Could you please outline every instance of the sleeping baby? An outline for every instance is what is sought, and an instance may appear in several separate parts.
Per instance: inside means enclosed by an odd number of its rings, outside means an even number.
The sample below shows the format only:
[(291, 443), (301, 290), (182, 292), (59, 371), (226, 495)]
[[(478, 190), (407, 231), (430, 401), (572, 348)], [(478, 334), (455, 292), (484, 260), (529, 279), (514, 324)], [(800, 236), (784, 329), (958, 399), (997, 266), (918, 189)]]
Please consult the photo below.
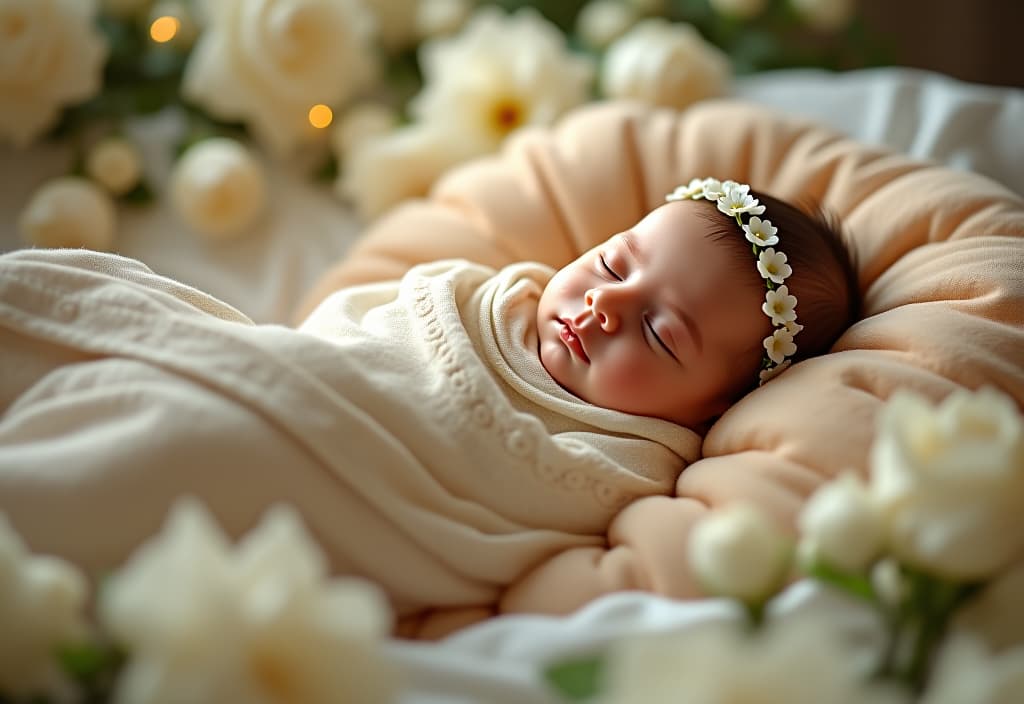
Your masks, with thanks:
[(0, 257), (0, 508), (35, 550), (61, 555), (96, 573), (117, 564), (159, 527), (172, 500), (182, 495), (198, 496), (233, 535), (243, 533), (274, 502), (295, 504), (321, 545), (334, 572), (366, 575), (387, 590), (407, 635), (434, 635), (500, 611), (560, 611), (580, 605), (604, 589), (571, 557), (607, 546), (609, 527), (623, 508), (647, 497), (672, 495), (679, 473), (699, 456), (702, 431), (736, 399), (804, 357), (824, 352), (858, 314), (855, 272), (839, 233), (828, 221), (734, 182), (695, 178), (626, 232), (620, 232), (558, 271), (526, 262), (497, 271), (462, 260), (415, 266), (401, 280), (342, 289), (326, 298), (297, 330), (255, 323), (209, 295), (155, 274), (132, 259), (81, 251), (22, 251)]

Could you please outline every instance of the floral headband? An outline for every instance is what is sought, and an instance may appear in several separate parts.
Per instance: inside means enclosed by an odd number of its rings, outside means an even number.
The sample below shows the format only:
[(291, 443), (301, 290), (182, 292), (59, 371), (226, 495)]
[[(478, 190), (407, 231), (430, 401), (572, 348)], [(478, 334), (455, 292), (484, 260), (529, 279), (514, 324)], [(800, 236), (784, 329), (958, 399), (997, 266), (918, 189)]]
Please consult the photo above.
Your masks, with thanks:
[[(790, 294), (784, 280), (792, 274), (786, 254), (773, 248), (780, 241), (777, 228), (768, 220), (757, 217), (765, 212), (765, 207), (749, 194), (750, 186), (729, 180), (721, 181), (710, 178), (695, 178), (666, 196), (666, 201), (697, 200), (704, 199), (717, 202), (717, 210), (735, 219), (752, 246), (757, 268), (766, 285), (767, 290), (762, 310), (771, 319), (774, 330), (763, 342), (765, 350), (759, 374), (759, 385), (763, 384), (787, 368), (797, 350), (794, 338), (804, 327), (796, 322), (796, 297)], [(744, 223), (743, 214), (748, 215), (748, 221)]]

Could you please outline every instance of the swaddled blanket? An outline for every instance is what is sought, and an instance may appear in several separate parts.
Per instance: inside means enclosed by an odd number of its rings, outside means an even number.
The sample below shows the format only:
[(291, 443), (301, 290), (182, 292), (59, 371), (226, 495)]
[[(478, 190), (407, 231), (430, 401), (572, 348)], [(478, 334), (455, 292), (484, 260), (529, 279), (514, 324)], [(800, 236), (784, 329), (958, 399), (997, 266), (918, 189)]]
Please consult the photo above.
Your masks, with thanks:
[(296, 504), (337, 572), (365, 574), (385, 587), (402, 616), (438, 607), (495, 606), (504, 589), (539, 563), (568, 548), (605, 545), (607, 527), (619, 509), (642, 495), (671, 494), (679, 472), (698, 455), (699, 437), (675, 425), (590, 406), (562, 390), (544, 371), (537, 356), (534, 320), (538, 296), (552, 269), (523, 263), (499, 271), (458, 261), (421, 265), (397, 282), (375, 284), (333, 294), (298, 329), (258, 325), (210, 296), (155, 274), (138, 262), (110, 255), (71, 251), (26, 251), (0, 257), (0, 506), (33, 548), (69, 558), (92, 571), (112, 567), (157, 529), (174, 498), (190, 494), (203, 499), (230, 533), (242, 533), (274, 501)]

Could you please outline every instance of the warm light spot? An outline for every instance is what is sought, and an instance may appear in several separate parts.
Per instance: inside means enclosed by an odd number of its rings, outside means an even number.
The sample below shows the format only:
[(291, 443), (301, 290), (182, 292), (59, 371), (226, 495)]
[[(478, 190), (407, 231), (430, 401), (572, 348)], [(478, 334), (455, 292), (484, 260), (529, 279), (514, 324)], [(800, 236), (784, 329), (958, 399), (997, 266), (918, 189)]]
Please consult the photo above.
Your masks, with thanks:
[(311, 125), (316, 128), (321, 129), (328, 127), (333, 122), (333, 111), (327, 106), (322, 104), (318, 104), (309, 109), (308, 118)]
[(499, 133), (505, 134), (511, 132), (523, 123), (525, 117), (523, 107), (520, 102), (512, 99), (504, 99), (495, 104), (491, 116), (494, 126)]
[(155, 42), (164, 43), (173, 39), (177, 34), (180, 28), (180, 20), (172, 16), (161, 16), (153, 21), (150, 27), (150, 36)]

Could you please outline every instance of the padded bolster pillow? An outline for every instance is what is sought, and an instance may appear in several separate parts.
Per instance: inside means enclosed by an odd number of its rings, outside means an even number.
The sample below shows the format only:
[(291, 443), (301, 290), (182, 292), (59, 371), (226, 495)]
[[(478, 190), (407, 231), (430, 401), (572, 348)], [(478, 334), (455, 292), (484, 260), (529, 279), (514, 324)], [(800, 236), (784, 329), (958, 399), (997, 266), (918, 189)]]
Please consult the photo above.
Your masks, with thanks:
[(558, 268), (663, 203), (664, 195), (693, 177), (730, 178), (794, 203), (814, 201), (838, 216), (853, 241), (864, 313), (826, 355), (803, 361), (739, 401), (712, 426), (705, 438), (702, 458), (680, 474), (675, 497), (651, 497), (628, 506), (611, 525), (607, 546), (552, 556), (507, 593), (501, 609), (566, 611), (608, 590), (642, 588), (685, 598), (698, 593), (683, 559), (688, 530), (709, 508), (740, 499), (753, 501), (791, 528), (804, 498), (825, 480), (846, 469), (865, 471), (878, 408), (896, 387), (909, 387), (937, 401), (956, 387), (997, 386), (1024, 405), (1024, 200), (994, 181), (856, 142), (827, 128), (746, 103), (726, 100), (701, 103), (683, 112), (618, 102), (591, 104), (570, 114), (553, 128), (528, 130), (513, 137), (500, 154), (461, 166), (444, 176), (427, 199), (408, 202), (378, 220), (307, 298), (305, 311), (338, 286), (400, 277), (412, 264), (457, 256), (497, 267), (519, 260), (537, 260)]

